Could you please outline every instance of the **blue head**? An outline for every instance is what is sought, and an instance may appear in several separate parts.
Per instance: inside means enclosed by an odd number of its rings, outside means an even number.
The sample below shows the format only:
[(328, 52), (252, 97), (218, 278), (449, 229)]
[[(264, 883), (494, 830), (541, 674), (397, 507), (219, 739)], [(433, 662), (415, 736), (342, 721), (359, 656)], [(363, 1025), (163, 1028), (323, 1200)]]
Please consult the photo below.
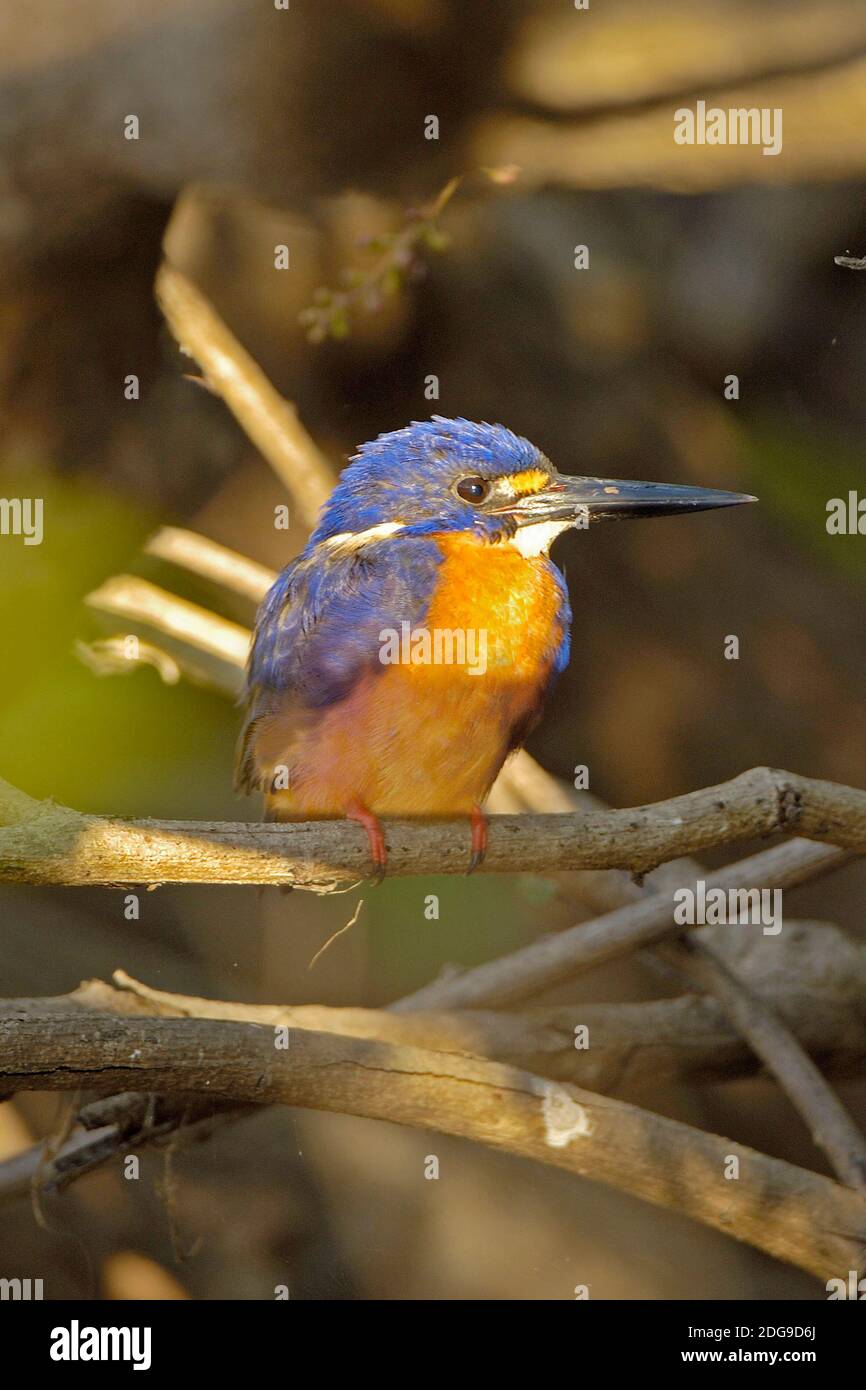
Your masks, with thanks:
[(434, 416), (430, 421), (416, 422), (362, 445), (340, 477), (340, 482), (326, 505), (313, 542), (346, 532), (355, 534), (394, 522), (415, 535), (451, 530), (469, 531), (493, 541), (514, 528), (506, 513), (494, 511), (490, 503), (516, 495), (508, 480), (514, 478), (526, 490), (538, 491), (555, 475), (551, 464), (533, 444), (502, 426)]
[[(425, 535), (448, 531), (463, 531), (490, 542), (502, 541), (526, 528), (537, 533), (538, 549), (545, 548), (559, 531), (597, 520), (623, 516), (642, 516), (701, 510), (753, 499), (731, 493), (690, 487), (560, 475), (538, 447), (503, 426), (437, 417), (382, 435), (361, 447), (342, 474), (311, 539), (311, 546), (343, 533), (357, 537), (387, 525), (405, 534)], [(527, 550), (535, 545), (526, 537)]]

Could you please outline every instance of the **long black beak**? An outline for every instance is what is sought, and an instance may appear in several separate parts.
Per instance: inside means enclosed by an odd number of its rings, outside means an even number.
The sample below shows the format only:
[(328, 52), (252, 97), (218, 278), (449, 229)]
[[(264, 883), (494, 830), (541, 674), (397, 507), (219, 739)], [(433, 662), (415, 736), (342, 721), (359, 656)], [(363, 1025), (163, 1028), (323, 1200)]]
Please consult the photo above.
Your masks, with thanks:
[(758, 501), (754, 496), (713, 489), (650, 482), (556, 475), (549, 485), (539, 492), (521, 499), (509, 509), (520, 526), (560, 521), (579, 527), (599, 520), (634, 519), (696, 512)]

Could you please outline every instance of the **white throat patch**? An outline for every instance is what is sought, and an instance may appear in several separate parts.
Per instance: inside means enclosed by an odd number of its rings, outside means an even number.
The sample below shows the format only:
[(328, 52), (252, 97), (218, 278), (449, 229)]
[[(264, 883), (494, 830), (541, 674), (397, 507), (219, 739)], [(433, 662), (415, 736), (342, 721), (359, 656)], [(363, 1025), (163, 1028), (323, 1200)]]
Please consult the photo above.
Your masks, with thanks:
[(554, 520), (541, 522), (519, 527), (509, 543), (526, 558), (533, 558), (547, 553), (553, 541), (574, 523), (569, 520)]

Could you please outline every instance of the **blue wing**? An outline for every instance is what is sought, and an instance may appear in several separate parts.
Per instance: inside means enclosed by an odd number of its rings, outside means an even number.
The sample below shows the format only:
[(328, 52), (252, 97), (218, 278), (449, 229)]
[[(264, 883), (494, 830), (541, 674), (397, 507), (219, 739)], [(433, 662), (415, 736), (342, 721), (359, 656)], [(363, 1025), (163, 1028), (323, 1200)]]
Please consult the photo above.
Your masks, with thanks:
[(320, 710), (345, 698), (363, 675), (385, 670), (379, 658), (382, 629), (423, 623), (443, 556), (434, 540), (395, 536), (354, 547), (321, 543), (305, 551), (280, 574), (259, 609), (247, 672), (245, 699), (246, 715), (238, 750), (236, 781), (246, 791), (263, 785), (255, 754), (256, 729), (260, 722), (274, 715), (300, 727)]
[(555, 680), (567, 667), (570, 661), (572, 612), (568, 590), (564, 575), (553, 562), (548, 561), (559, 592), (560, 606), (558, 617), (560, 636), (553, 658), (551, 681)]

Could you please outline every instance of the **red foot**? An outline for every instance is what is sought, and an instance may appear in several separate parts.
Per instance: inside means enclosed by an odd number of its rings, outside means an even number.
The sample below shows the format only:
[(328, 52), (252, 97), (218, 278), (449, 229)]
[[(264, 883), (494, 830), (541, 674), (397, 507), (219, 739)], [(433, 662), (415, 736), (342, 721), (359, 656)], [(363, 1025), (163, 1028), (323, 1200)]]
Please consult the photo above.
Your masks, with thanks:
[(486, 855), (488, 839), (488, 822), (486, 817), (479, 806), (475, 804), (472, 810), (470, 819), (471, 827), (471, 856), (467, 873), (471, 874), (483, 861)]
[(374, 867), (374, 882), (381, 882), (385, 876), (387, 861), (387, 852), (384, 835), (380, 821), (360, 800), (353, 800), (346, 809), (347, 818), (361, 825), (366, 832)]

